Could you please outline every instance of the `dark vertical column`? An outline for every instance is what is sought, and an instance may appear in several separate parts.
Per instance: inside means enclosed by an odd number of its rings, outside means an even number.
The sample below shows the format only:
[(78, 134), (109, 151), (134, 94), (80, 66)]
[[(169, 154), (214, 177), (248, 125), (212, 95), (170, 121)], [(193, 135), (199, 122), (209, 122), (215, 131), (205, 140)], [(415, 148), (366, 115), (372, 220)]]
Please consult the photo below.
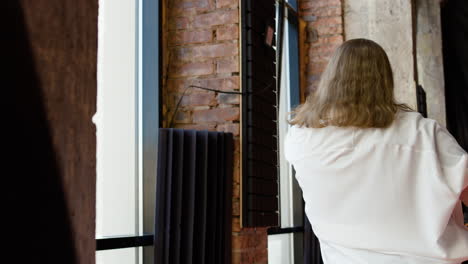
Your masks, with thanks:
[(184, 141), (186, 142), (184, 146), (184, 160), (187, 162), (184, 164), (183, 183), (183, 197), (184, 209), (182, 212), (182, 216), (181, 249), (181, 263), (185, 263), (189, 264), (192, 263), (193, 251), (194, 227), (195, 203), (195, 197), (196, 193), (195, 186), (195, 175), (196, 166), (195, 155), (197, 146), (196, 137), (196, 131), (192, 130), (184, 131)]
[(261, 191), (262, 183), (278, 185), (277, 154), (277, 99), (276, 60), (275, 39), (274, 34), (276, 30), (275, 22), (276, 12), (275, 0), (243, 0), (242, 5), (242, 48), (242, 84), (244, 95), (242, 102), (242, 182), (242, 192), (241, 196), (242, 206), (241, 219), (243, 227), (254, 227), (277, 226), (279, 221), (277, 190), (273, 195)]
[(196, 188), (195, 195), (195, 216), (193, 244), (194, 252), (193, 263), (205, 264), (205, 247), (206, 225), (207, 199), (207, 187), (208, 145), (208, 131), (199, 131), (196, 136), (197, 138), (197, 147), (195, 159), (196, 159), (196, 169), (195, 184)]
[(10, 177), (17, 182), (9, 187), (13, 191), (11, 203), (19, 210), (14, 218), (19, 227), (10, 229), (16, 230), (15, 236), (20, 236), (24, 231), (29, 233), (24, 237), (35, 238), (33, 243), (15, 245), (23, 250), (23, 254), (16, 256), (20, 262), (30, 257), (37, 263), (95, 263), (95, 205), (96, 157), (95, 128), (91, 119), (96, 110), (97, 14), (98, 9), (97, 0), (70, 1), (64, 0), (22, 0), (20, 1), (6, 1), (7, 9), (5, 11), (7, 22), (4, 26), (9, 32), (5, 41), (9, 47), (3, 52), (7, 54), (6, 65), (12, 73), (6, 73), (7, 80), (3, 89), (14, 94), (4, 97), (14, 112), (13, 123), (7, 122), (12, 128), (8, 141), (15, 144), (9, 153), (13, 173)]
[(445, 2), (441, 9), (442, 34), (445, 84), (446, 111), (447, 115), (447, 125), (448, 129), (454, 136), (462, 147), (468, 151), (468, 56), (468, 35), (465, 33), (468, 32), (468, 2), (461, 0), (451, 0)]
[[(441, 12), (442, 35), (445, 88), (446, 110), (447, 127), (450, 132), (464, 149), (468, 151), (468, 47), (468, 18), (466, 14), (468, 14), (468, 2), (463, 0), (442, 1)], [(466, 224), (468, 221), (468, 208), (463, 206)]]

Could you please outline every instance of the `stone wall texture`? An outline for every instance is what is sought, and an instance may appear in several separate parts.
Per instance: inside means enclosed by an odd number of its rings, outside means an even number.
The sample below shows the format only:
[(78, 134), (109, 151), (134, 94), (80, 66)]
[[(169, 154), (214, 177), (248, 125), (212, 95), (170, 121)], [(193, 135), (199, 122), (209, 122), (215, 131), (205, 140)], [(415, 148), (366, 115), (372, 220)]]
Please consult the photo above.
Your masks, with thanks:
[(436, 120), (445, 126), (446, 122), (444, 76), (442, 50), (442, 35), (441, 28), (440, 5), (431, 0), (417, 0), (416, 2), (416, 47), (417, 61), (418, 81), (423, 87), (426, 92), (427, 107), (428, 117)]
[(414, 75), (412, 12), (411, 0), (344, 0), (344, 19), (345, 39), (361, 38), (365, 38), (373, 40), (380, 44), (388, 54), (394, 74), (395, 86), (395, 96), (397, 100), (402, 103), (406, 103), (414, 109), (416, 109), (416, 95)]

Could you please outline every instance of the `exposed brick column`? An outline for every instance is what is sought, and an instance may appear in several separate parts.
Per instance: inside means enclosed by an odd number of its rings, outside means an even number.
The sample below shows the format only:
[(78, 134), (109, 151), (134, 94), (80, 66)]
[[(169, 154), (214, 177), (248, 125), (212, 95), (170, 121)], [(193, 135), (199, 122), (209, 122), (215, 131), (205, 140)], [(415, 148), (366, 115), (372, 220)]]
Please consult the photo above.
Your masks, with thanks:
[(327, 64), (332, 53), (343, 41), (343, 15), (342, 0), (299, 0), (299, 11), (301, 18), (307, 22), (307, 33), (306, 40), (307, 44), (306, 48), (308, 57), (306, 73), (307, 77), (307, 87), (305, 93), (307, 94), (311, 91), (317, 89), (321, 74)]
[[(163, 63), (164, 70), (163, 99), (163, 120), (165, 128), (169, 126), (177, 103), (188, 85), (195, 85), (215, 89), (229, 91), (240, 91), (239, 66), (240, 47), (239, 34), (239, 0), (166, 0), (163, 17), (164, 56)], [(233, 188), (233, 206), (232, 263), (267, 263), (267, 236), (265, 228), (258, 229), (240, 228), (240, 124), (240, 95), (224, 94), (192, 88), (188, 88), (185, 93), (173, 122), (172, 127), (192, 129), (233, 132), (235, 141)]]

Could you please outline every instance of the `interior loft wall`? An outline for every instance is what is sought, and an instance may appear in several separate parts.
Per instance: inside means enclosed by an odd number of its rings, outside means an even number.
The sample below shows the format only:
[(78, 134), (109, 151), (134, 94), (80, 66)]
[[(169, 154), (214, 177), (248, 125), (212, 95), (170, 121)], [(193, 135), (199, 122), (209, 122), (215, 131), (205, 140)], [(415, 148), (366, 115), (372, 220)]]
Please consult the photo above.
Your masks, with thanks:
[(429, 0), (416, 0), (416, 49), (417, 61), (418, 81), (422, 86), (426, 92), (427, 108), (428, 117), (436, 120), (445, 126), (446, 122), (444, 76), (442, 50), (442, 34), (440, 14), (440, 6), (437, 1)]
[(375, 41), (381, 45), (387, 53), (394, 73), (395, 87), (395, 94), (396, 98), (399, 102), (406, 103), (415, 110), (417, 105), (414, 77), (413, 43), (412, 40), (412, 14), (411, 0), (383, 0), (379, 1), (371, 0), (344, 0), (344, 34), (346, 40), (356, 38), (367, 38)]

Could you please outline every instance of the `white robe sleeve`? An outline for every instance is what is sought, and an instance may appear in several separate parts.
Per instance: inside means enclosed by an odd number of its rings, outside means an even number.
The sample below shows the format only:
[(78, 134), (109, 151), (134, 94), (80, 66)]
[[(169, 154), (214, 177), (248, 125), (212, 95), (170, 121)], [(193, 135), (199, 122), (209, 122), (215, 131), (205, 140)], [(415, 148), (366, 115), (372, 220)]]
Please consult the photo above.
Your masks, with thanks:
[(460, 196), (461, 192), (468, 187), (468, 156), (466, 152), (458, 143), (454, 137), (450, 134), (446, 128), (436, 122), (434, 134), (435, 136), (434, 143), (435, 150), (438, 154), (445, 177), (448, 186), (456, 196)]

